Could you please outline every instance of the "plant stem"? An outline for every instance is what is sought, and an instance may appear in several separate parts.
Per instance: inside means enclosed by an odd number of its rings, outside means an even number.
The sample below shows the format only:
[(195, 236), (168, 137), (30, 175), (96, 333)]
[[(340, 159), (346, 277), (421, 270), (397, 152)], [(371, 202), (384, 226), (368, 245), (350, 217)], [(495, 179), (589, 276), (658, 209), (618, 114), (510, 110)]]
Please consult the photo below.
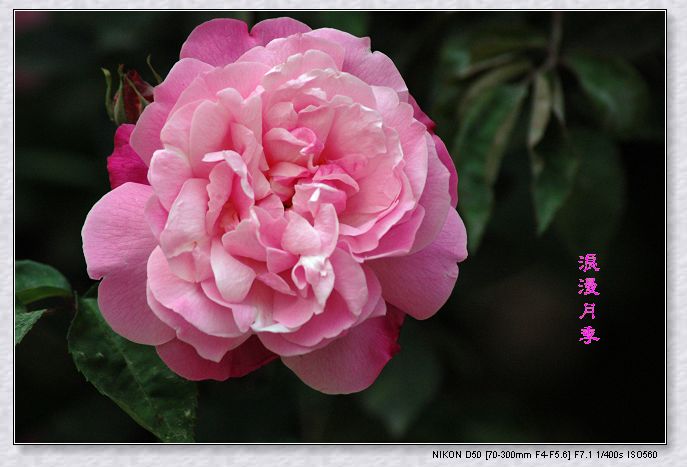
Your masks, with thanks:
[(556, 11), (552, 13), (552, 18), (551, 33), (548, 50), (548, 54), (546, 60), (542, 66), (542, 70), (548, 70), (556, 66), (558, 59), (559, 50), (562, 37), (562, 11)]

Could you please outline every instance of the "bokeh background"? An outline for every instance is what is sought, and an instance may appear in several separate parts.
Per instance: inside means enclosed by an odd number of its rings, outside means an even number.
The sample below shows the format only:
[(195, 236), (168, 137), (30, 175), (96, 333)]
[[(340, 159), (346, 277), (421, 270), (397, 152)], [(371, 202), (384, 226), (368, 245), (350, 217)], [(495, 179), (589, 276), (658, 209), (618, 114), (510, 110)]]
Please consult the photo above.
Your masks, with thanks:
[[(408, 318), (400, 336), (401, 350), (370, 389), (351, 396), (326, 396), (309, 389), (277, 361), (236, 381), (201, 383), (196, 440), (206, 442), (663, 442), (665, 413), (665, 293), (664, 12), (102, 12), (19, 12), (15, 24), (15, 226), (16, 258), (46, 262), (64, 273), (77, 291), (85, 292), (90, 286), (81, 249), (80, 228), (89, 209), (109, 188), (105, 163), (113, 145), (114, 124), (108, 120), (103, 104), (105, 87), (101, 67), (113, 70), (121, 63), (155, 82), (144, 61), (148, 55), (162, 76), (171, 68), (188, 33), (202, 20), (235, 16), (252, 24), (269, 16), (292, 16), (314, 27), (333, 27), (372, 38), (372, 46), (393, 58), (413, 95), (432, 118), (459, 167), (459, 207), (471, 230), (469, 253), (451, 299), (436, 316), (422, 323)], [(66, 332), (72, 315), (67, 311), (47, 314), (15, 350), (15, 433), (17, 442), (155, 442), (154, 438), (81, 377), (67, 352)], [(550, 119), (544, 142), (563, 136), (577, 145), (579, 165), (571, 178), (553, 179), (538, 201), (561, 207), (542, 234), (532, 198), (533, 180), (527, 136), (530, 123), (533, 73), (546, 64), (565, 104), (565, 122)], [(593, 324), (601, 340), (588, 346), (579, 343), (583, 297), (578, 294), (578, 255), (596, 252), (601, 271), (595, 274), (600, 290)], [(502, 103), (492, 94), (480, 101), (479, 93), (497, 85), (525, 86), (526, 92), (505, 138), (482, 131)], [(503, 158), (497, 178), (482, 186), (469, 172), (480, 152), (468, 141), (470, 128), (482, 135), (481, 145), (503, 144)], [(528, 64), (520, 73), (505, 73), (474, 84), (492, 70), (523, 60)], [(594, 57), (582, 78), (567, 58), (577, 54)], [(492, 198), (491, 209), (473, 201), (485, 194)]]

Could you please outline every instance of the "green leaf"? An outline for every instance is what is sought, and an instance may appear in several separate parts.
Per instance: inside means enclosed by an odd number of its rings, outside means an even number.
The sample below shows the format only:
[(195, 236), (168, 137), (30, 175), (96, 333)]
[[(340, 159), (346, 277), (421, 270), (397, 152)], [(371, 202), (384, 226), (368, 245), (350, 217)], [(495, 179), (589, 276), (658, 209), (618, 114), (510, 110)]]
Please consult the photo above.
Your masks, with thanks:
[(532, 107), (528, 135), (527, 140), (529, 148), (534, 148), (540, 141), (544, 135), (548, 124), (552, 109), (552, 94), (551, 87), (547, 78), (543, 73), (537, 73), (533, 84)]
[(98, 293), (98, 289), (100, 282), (98, 281), (99, 282), (94, 282), (86, 291), (79, 296), (82, 298), (96, 298), (97, 300)]
[(27, 333), (30, 331), (33, 326), (41, 317), (46, 310), (27, 311), (26, 306), (17, 302), (15, 305), (15, 345), (19, 344)]
[(462, 118), (470, 107), (471, 108), (477, 98), (486, 91), (498, 85), (506, 82), (516, 77), (521, 75), (531, 67), (531, 63), (525, 59), (498, 67), (482, 75), (471, 84), (466, 91), (459, 107), (459, 114)]
[(455, 142), (453, 153), (457, 158), (458, 168), (461, 178), (460, 188), (461, 200), (460, 207), (467, 225), (469, 241), (473, 251), (477, 249), (491, 213), (493, 202), (492, 188), (499, 171), (500, 163), (526, 93), (526, 86), (505, 84), (492, 88), (478, 97), (471, 108), (467, 110)]
[(557, 73), (552, 73), (552, 94), (553, 92), (552, 101), (552, 109), (554, 114), (559, 121), (560, 125), (565, 125), (565, 109), (564, 94), (560, 78)]
[(16, 262), (15, 269), (15, 293), (17, 300), (26, 305), (39, 300), (52, 297), (69, 297), (72, 295), (71, 288), (67, 280), (61, 273), (51, 266), (28, 260), (21, 260)]
[(590, 100), (594, 108), (596, 116), (602, 125), (621, 137), (631, 136), (636, 132), (640, 132), (645, 123), (645, 119), (648, 112), (650, 99), (647, 85), (642, 77), (632, 65), (622, 59), (614, 57), (601, 58), (581, 53), (577, 53), (570, 56), (564, 61), (577, 77), (581, 87)]
[(494, 18), (494, 20), (475, 24), (471, 30), (463, 31), (458, 35), (449, 38), (442, 50), (442, 61), (444, 69), (449, 74), (461, 79), (477, 74), (490, 68), (502, 65), (514, 59), (518, 54), (533, 49), (545, 49), (548, 43), (545, 34), (522, 23), (507, 24)]
[(78, 369), (98, 390), (116, 403), (139, 424), (165, 442), (193, 442), (193, 432), (196, 414), (197, 392), (195, 383), (182, 379), (167, 368), (157, 355), (153, 347), (133, 343), (115, 334), (101, 316), (95, 299), (81, 299), (79, 309), (71, 325), (68, 336), (69, 350)]
[(125, 80), (124, 65), (120, 64), (117, 71), (118, 75), (119, 83), (118, 88), (115, 94), (117, 97), (114, 101), (113, 113), (114, 121), (117, 125), (120, 125), (127, 122), (128, 120), (126, 115), (126, 111), (124, 95), (124, 84)]
[(532, 193), (538, 234), (542, 234), (549, 226), (558, 211), (571, 193), (579, 165), (579, 150), (574, 139), (564, 134), (562, 137), (550, 138), (545, 138), (537, 149), (531, 149), (533, 179), (532, 184)]
[(624, 207), (625, 193), (625, 175), (616, 145), (605, 135), (597, 131), (577, 129), (569, 132), (568, 138), (577, 149), (580, 159), (578, 174), (571, 194), (556, 217), (554, 224), (557, 232), (574, 254), (585, 249), (595, 248), (600, 249), (608, 245), (619, 225)]
[[(407, 334), (410, 328), (404, 330), (403, 351), (398, 354), (389, 362), (373, 385), (361, 394), (361, 401), (364, 407), (370, 414), (383, 421), (392, 436), (397, 439), (404, 435), (429, 402), (436, 396), (441, 382), (441, 367), (435, 354), (426, 339), (420, 339), (416, 336)], [(411, 339), (413, 343), (406, 343)]]
[(101, 68), (106, 82), (105, 101), (105, 108), (108, 116), (111, 121), (114, 121), (114, 115), (112, 95), (112, 78), (111, 74), (109, 70), (105, 68)]

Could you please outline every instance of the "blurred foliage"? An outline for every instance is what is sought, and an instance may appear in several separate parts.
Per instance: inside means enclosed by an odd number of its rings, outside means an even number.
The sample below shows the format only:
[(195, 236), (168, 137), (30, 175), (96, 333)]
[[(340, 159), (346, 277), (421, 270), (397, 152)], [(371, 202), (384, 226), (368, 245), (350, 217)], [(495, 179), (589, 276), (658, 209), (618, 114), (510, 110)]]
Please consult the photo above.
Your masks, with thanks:
[[(44, 283), (23, 286), (23, 270), (43, 266), (17, 261), (15, 321), (18, 325), (16, 363), (16, 440), (20, 442), (148, 442), (160, 440), (191, 440), (196, 386), (198, 393), (196, 442), (661, 442), (664, 435), (664, 350), (663, 291), (664, 120), (665, 18), (663, 12), (265, 12), (86, 12), (18, 12), (16, 24), (16, 147), (15, 160), (16, 256), (55, 265), (65, 276), (46, 275)], [(96, 320), (93, 282), (87, 279), (79, 232), (89, 208), (109, 189), (104, 159), (112, 150), (114, 128), (102, 106), (104, 83), (100, 68), (115, 70), (120, 64), (139, 71), (144, 81), (157, 82), (149, 63), (165, 77), (189, 32), (200, 22), (217, 17), (235, 17), (251, 23), (275, 16), (292, 16), (314, 27), (332, 27), (371, 37), (372, 46), (393, 58), (414, 97), (435, 122), (459, 169), (459, 210), (468, 227), (470, 258), (463, 264), (454, 295), (437, 315), (426, 322), (406, 320), (400, 338), (401, 349), (369, 390), (350, 396), (326, 396), (306, 387), (283, 365), (272, 363), (243, 378), (223, 382), (179, 383), (174, 396), (154, 385), (166, 372), (155, 359), (120, 338), (120, 351), (101, 361), (104, 346), (115, 336)], [(598, 346), (578, 346), (581, 299), (577, 294), (577, 256), (589, 251), (599, 254), (601, 294), (597, 301)], [(130, 389), (134, 379), (152, 381), (153, 397), (146, 405)], [(69, 285), (83, 293), (68, 344), (65, 338), (76, 307)], [(119, 381), (104, 380), (100, 371), (110, 365), (122, 369)], [(127, 352), (143, 360), (128, 365)]]
[[(493, 210), (494, 187), (504, 153), (525, 145), (530, 154), (532, 199), (538, 234), (544, 233), (566, 203), (577, 178), (581, 147), (590, 139), (605, 137), (620, 141), (648, 138), (657, 143), (662, 141), (661, 121), (650, 109), (652, 103), (661, 102), (660, 94), (651, 98), (647, 82), (630, 61), (622, 57), (605, 53), (605, 48), (624, 38), (612, 37), (590, 49), (575, 47), (577, 30), (565, 25), (563, 11), (538, 16), (536, 24), (523, 15), (512, 22), (499, 21), (496, 15), (472, 22), (447, 40), (448, 47), (443, 48), (439, 67), (444, 81), (435, 90), (436, 109), (443, 122), (456, 121), (460, 123), (455, 134), (446, 133), (445, 138), (454, 140), (453, 153), (461, 179), (460, 191), (463, 198), (460, 208), (468, 228), (470, 251), (475, 252), (479, 246)], [(527, 128), (525, 139), (513, 132), (519, 118)], [(598, 129), (599, 135), (578, 132), (574, 137), (569, 134), (572, 128)], [(582, 102), (566, 113), (566, 101)], [(573, 206), (563, 212), (576, 217)], [(602, 149), (615, 151), (612, 144)], [(657, 20), (646, 22), (659, 27)], [(530, 106), (523, 105), (525, 99), (530, 99)]]

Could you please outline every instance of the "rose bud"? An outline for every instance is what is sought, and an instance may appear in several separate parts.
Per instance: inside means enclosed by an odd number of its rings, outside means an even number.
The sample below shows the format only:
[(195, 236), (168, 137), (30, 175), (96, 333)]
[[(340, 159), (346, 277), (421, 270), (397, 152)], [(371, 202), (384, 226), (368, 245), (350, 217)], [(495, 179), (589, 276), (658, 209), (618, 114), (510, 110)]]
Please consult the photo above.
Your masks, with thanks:
[(132, 69), (124, 72), (124, 65), (120, 65), (118, 69), (119, 85), (114, 97), (110, 98), (112, 85), (111, 75), (108, 70), (103, 69), (107, 85), (106, 96), (106, 107), (109, 118), (118, 125), (125, 123), (135, 123), (147, 105), (153, 101), (153, 86), (143, 80), (138, 72)]

